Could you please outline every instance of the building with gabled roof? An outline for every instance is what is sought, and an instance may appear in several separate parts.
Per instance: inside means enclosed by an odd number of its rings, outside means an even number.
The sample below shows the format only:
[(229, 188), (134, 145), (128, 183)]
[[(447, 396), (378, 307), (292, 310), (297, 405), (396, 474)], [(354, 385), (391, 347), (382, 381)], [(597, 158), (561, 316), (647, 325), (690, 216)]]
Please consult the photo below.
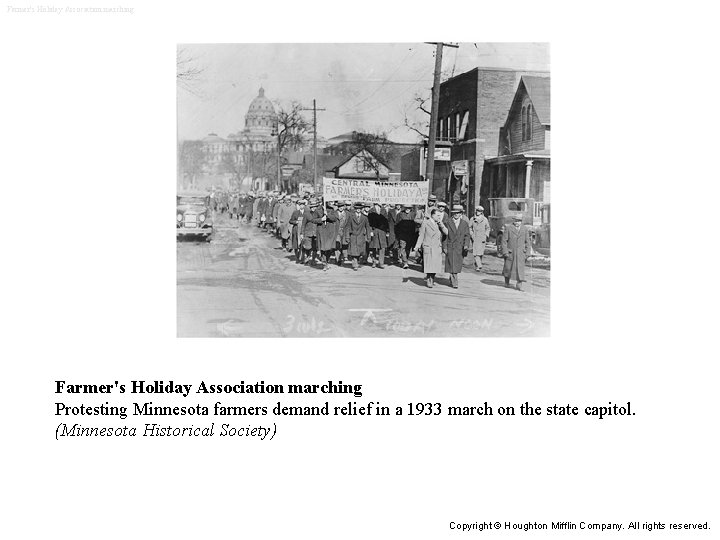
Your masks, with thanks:
[(550, 77), (522, 76), (505, 121), (499, 132), (498, 156), (486, 160), (488, 171), (486, 188), (483, 192), (487, 199), (502, 197), (533, 198), (535, 202), (534, 217), (540, 218), (541, 207), (550, 203), (550, 136), (551, 108)]

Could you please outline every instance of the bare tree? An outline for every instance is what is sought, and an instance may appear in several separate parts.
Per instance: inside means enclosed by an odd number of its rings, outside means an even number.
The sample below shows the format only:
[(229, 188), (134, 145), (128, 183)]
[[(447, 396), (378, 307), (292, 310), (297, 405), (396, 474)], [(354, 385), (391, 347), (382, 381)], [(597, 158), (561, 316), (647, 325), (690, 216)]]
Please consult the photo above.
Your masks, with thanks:
[(243, 161), (243, 155), (239, 152), (229, 148), (221, 154), (220, 170), (224, 173), (228, 173), (232, 175), (231, 183), (236, 185), (233, 187), (238, 188), (242, 185), (242, 181), (245, 176), (245, 165)]
[(240, 148), (236, 151), (229, 151), (227, 156), (223, 156), (223, 167), (226, 172), (232, 173), (235, 178), (241, 183), (244, 177), (249, 177), (254, 180), (259, 178), (267, 180), (275, 178), (277, 173), (277, 155), (275, 151), (274, 145), (268, 142), (262, 143), (252, 139), (248, 134), (243, 134), (235, 142)]
[(431, 114), (429, 109), (430, 107), (431, 96), (427, 96), (420, 93), (416, 93), (409, 104), (405, 106), (403, 110), (404, 118), (404, 123), (403, 127), (417, 134), (424, 141), (429, 139), (430, 118)]
[(197, 65), (197, 59), (192, 56), (186, 49), (178, 46), (177, 53), (177, 74), (176, 76), (178, 88), (182, 89), (196, 96), (200, 96), (201, 92), (198, 87), (198, 83), (205, 68)]
[(183, 141), (178, 144), (178, 169), (179, 167), (178, 175), (182, 188), (193, 188), (196, 184), (196, 179), (203, 171), (206, 162), (202, 141)]
[(310, 130), (310, 123), (303, 117), (301, 104), (295, 101), (293, 101), (288, 108), (284, 108), (278, 104), (278, 122), (277, 131), (278, 151), (280, 155), (289, 150), (299, 150), (306, 144), (306, 137)]
[[(287, 163), (287, 159), (286, 155), (288, 151), (296, 151), (302, 149), (305, 145), (307, 141), (307, 136), (311, 129), (311, 125), (304, 117), (302, 113), (303, 108), (300, 103), (293, 101), (288, 108), (284, 108), (281, 104), (277, 104), (278, 111), (277, 118), (277, 162), (276, 167)], [(284, 181), (281, 175), (281, 171), (277, 169), (278, 181), (284, 190), (290, 190), (289, 181)]]
[(390, 163), (397, 157), (397, 150), (394, 144), (387, 139), (386, 133), (368, 133), (354, 132), (350, 146), (351, 153), (356, 156), (363, 164), (365, 169), (374, 171), (375, 175), (379, 179), (381, 169), (385, 166), (389, 168)]

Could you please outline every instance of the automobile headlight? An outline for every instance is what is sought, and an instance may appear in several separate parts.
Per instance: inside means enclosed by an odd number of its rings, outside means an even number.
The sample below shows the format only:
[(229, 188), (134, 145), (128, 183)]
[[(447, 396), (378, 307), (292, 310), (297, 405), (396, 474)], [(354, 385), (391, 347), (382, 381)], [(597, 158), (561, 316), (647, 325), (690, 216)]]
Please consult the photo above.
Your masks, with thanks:
[(182, 221), (183, 217), (183, 215), (179, 213), (177, 215), (177, 221)]
[(204, 222), (205, 218), (205, 215), (204, 214), (200, 214), (199, 216), (199, 220), (200, 222)]

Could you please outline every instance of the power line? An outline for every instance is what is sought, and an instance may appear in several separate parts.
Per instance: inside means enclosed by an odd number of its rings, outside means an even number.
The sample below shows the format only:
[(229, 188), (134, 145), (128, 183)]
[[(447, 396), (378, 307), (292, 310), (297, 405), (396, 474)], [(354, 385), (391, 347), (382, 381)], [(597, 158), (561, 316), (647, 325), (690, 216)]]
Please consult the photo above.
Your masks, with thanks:
[(417, 52), (411, 48), (410, 50), (400, 62), (395, 70), (368, 96), (357, 103), (352, 107), (354, 109), (367, 101), (377, 93), (381, 89), (390, 82), (392, 78), (399, 70), (405, 63), (413, 52)]

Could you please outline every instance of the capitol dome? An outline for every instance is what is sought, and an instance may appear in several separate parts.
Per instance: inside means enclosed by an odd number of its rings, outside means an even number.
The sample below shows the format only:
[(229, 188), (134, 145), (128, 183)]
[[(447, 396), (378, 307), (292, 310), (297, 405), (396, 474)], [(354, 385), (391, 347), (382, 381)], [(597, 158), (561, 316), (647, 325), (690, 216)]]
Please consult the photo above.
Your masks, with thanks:
[(272, 135), (276, 134), (277, 120), (276, 112), (272, 103), (265, 95), (264, 89), (261, 86), (257, 97), (252, 100), (245, 118), (245, 130), (253, 134)]

